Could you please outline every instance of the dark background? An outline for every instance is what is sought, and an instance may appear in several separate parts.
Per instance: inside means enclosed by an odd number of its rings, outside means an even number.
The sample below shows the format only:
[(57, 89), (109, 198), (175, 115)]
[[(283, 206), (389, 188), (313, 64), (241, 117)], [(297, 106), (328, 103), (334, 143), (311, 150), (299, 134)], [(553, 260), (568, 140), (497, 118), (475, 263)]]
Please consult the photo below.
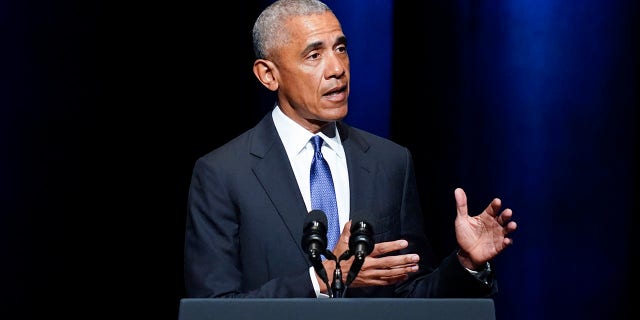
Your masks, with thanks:
[[(408, 146), (414, 154), (428, 233), (441, 257), (455, 248), (453, 188), (460, 186), (467, 190), (472, 212), (479, 212), (497, 195), (513, 210), (520, 229), (514, 235), (515, 243), (495, 261), (501, 291), (495, 299), (498, 319), (622, 318), (623, 314), (637, 314), (631, 299), (637, 241), (631, 234), (637, 224), (638, 78), (638, 5), (636, 1), (428, 1), (386, 1), (328, 1), (342, 22), (349, 39), (367, 39), (350, 45), (354, 92), (348, 121)], [(40, 317), (91, 318), (107, 316), (175, 319), (182, 294), (182, 253), (187, 190), (194, 160), (255, 124), (272, 106), (271, 96), (253, 79), (250, 29), (265, 1), (253, 0), (216, 5), (202, 2), (0, 1), (0, 302), (0, 317), (19, 319)], [(368, 62), (381, 55), (387, 64)]]

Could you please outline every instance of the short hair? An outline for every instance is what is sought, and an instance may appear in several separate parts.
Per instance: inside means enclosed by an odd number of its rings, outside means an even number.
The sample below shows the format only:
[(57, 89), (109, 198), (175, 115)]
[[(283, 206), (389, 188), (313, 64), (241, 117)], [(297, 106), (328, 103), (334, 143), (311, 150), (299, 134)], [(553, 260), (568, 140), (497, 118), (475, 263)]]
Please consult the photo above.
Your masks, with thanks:
[(277, 0), (263, 10), (256, 20), (252, 30), (254, 54), (257, 59), (264, 59), (269, 58), (275, 48), (282, 46), (288, 41), (289, 35), (285, 30), (284, 25), (289, 18), (293, 17), (306, 15), (321, 14), (332, 11), (327, 5), (320, 1), (316, 0)]

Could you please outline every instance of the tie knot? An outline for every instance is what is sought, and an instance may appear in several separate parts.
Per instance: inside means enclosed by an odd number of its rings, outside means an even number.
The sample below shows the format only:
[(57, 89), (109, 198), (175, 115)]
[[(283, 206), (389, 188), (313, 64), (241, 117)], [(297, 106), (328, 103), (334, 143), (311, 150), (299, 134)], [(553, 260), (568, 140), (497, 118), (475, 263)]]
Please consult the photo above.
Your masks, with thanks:
[(311, 138), (311, 139), (314, 149), (316, 152), (320, 152), (323, 141), (323, 140), (320, 136), (316, 135)]

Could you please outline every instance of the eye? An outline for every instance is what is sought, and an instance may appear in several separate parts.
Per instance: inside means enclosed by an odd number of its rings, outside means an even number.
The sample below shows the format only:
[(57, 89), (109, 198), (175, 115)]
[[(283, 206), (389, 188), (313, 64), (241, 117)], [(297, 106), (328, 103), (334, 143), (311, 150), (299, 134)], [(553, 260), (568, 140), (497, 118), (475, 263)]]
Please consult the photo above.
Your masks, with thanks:
[(308, 55), (308, 59), (313, 60), (317, 60), (320, 56), (320, 54), (316, 52), (313, 52)]
[(341, 53), (345, 53), (347, 52), (347, 48), (346, 45), (339, 45), (341, 46), (337, 46), (335, 50), (337, 50), (335, 51)]

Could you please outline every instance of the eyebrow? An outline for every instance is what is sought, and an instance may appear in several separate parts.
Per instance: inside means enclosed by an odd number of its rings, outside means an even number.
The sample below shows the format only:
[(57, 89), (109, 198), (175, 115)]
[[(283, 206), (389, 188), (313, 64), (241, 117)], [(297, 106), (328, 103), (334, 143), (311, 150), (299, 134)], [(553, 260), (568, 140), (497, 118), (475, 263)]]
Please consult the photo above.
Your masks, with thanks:
[[(311, 43), (307, 45), (303, 51), (302, 50), (303, 55), (305, 55), (309, 52), (317, 49), (322, 47), (324, 42), (322, 41), (317, 41)], [(334, 43), (337, 44), (342, 44), (346, 45), (347, 44), (347, 40), (346, 36), (342, 35), (343, 36), (338, 37)]]

